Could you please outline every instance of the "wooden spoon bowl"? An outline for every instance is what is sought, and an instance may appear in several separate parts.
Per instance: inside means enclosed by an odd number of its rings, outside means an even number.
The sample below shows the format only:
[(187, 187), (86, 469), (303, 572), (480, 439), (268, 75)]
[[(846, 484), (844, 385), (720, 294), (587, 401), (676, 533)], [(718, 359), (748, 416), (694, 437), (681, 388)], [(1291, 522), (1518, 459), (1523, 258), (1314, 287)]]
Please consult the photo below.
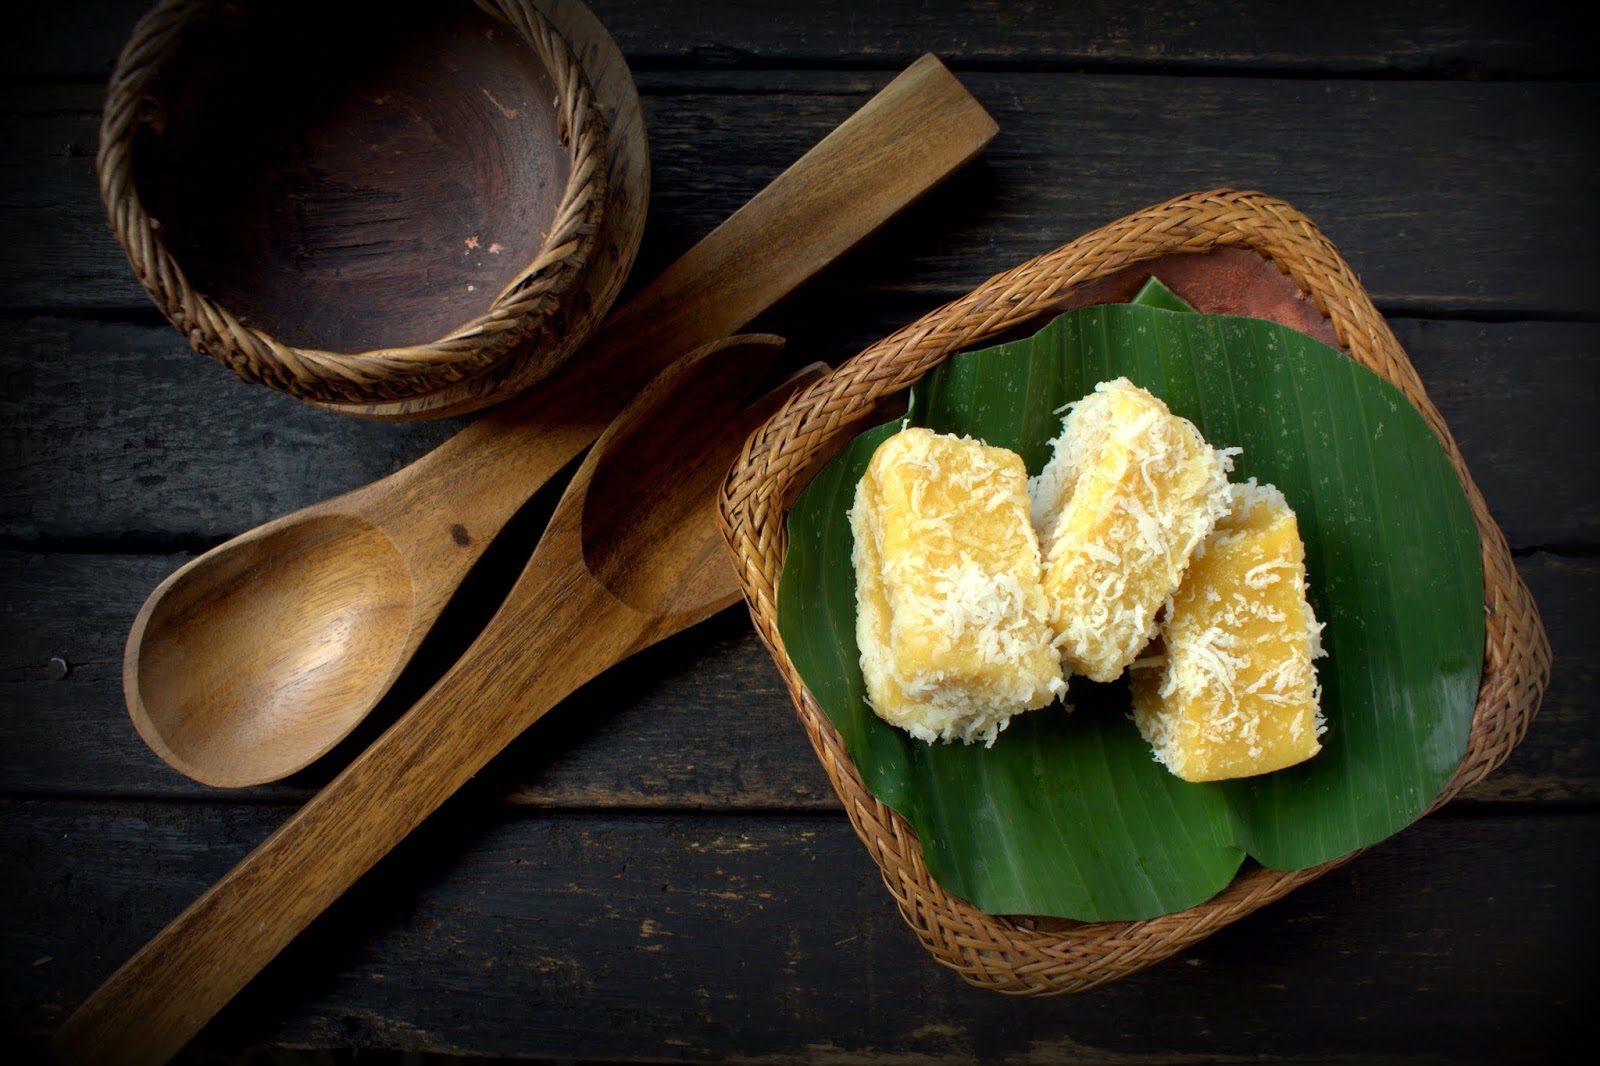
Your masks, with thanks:
[[(620, 423), (613, 429), (606, 452), (592, 470), (580, 520), (581, 551), (588, 570), (614, 598), (640, 611), (672, 616), (674, 602), (696, 603), (738, 592), (714, 526), (714, 511), (701, 503), (716, 494), (730, 463), (706, 457), (718, 455), (718, 443), (727, 441), (731, 411), (696, 404), (658, 405), (649, 419)], [(758, 335), (709, 345), (702, 356), (676, 370), (672, 393), (681, 396), (747, 393), (770, 366), (781, 340)], [(656, 530), (655, 550), (642, 560), (637, 540), (641, 529)], [(724, 348), (743, 349), (743, 359), (730, 365)], [(743, 413), (745, 434), (759, 423)], [(712, 598), (711, 583), (719, 590)]]
[[(241, 766), (241, 752), (251, 753), (251, 766), (295, 766), (332, 747), (352, 728), (348, 708), (373, 706), (407, 662), (415, 590), (408, 560), (387, 533), (358, 514), (330, 512), (264, 529), (258, 536), (236, 539), (172, 574), (151, 596), (136, 626), (163, 636), (131, 645), (124, 675), (125, 695), (141, 738), (167, 762), (193, 778), (226, 785), (244, 782), (251, 774)], [(230, 609), (217, 592), (249, 597), (248, 610)], [(145, 701), (145, 692), (160, 692), (162, 698)]]

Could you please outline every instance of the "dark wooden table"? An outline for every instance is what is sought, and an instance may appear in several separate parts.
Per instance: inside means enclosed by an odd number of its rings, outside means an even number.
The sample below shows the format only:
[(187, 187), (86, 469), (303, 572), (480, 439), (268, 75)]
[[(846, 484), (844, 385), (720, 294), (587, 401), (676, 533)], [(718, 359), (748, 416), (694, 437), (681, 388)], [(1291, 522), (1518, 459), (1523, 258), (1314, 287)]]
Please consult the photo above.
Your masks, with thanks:
[[(1313, 217), (1361, 274), (1450, 424), (1544, 614), (1556, 661), (1541, 714), (1505, 767), (1446, 809), (1172, 961), (1082, 996), (1018, 1000), (971, 988), (929, 959), (902, 923), (840, 810), (742, 610), (732, 610), (591, 684), (520, 741), (278, 959), (197, 1040), (203, 1062), (274, 1048), (420, 1052), (568, 1060), (849, 1062), (978, 1061), (1492, 1061), (1547, 1058), (1591, 1028), (1600, 890), (1600, 702), (1595, 697), (1600, 518), (1597, 459), (1600, 60), (1568, 5), (1361, 0), (1337, 7), (1240, 3), (828, 2), (797, 5), (593, 0), (627, 54), (643, 96), (655, 177), (637, 278), (647, 277), (711, 228), (923, 51), (939, 53), (999, 121), (1001, 132), (981, 159), (759, 324), (789, 337), (794, 359), (837, 361), (1003, 269), (1139, 207), (1216, 185), (1262, 189)], [(106, 76), (141, 0), (83, 0), (10, 11), (0, 46), (0, 317), (0, 469), (0, 984), (4, 1057), (42, 1058), (45, 1038), (104, 977), (335, 772), (350, 746), (284, 784), (225, 793), (188, 782), (144, 749), (123, 711), (119, 657), (132, 615), (154, 584), (194, 553), (274, 516), (372, 480), (423, 453), (462, 423), (377, 424), (331, 415), (251, 385), (192, 353), (147, 301), (105, 225), (91, 169)], [(384, 712), (391, 718), (469, 638), (538, 531), (516, 529)]]

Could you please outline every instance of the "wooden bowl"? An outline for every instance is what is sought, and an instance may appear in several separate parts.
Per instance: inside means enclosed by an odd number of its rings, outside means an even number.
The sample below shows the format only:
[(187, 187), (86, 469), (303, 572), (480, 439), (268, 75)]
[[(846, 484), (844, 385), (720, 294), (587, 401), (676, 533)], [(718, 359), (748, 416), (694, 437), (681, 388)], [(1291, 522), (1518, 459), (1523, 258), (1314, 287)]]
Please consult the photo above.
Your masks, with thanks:
[(435, 391), (391, 401), (359, 404), (325, 403), (318, 406), (370, 419), (413, 420), (465, 415), (502, 401), (532, 385), (581, 346), (614, 305), (633, 267), (641, 243), (649, 202), (650, 176), (648, 144), (640, 97), (622, 51), (596, 16), (579, 0), (533, 0), (536, 7), (565, 40), (584, 71), (607, 123), (608, 143), (605, 177), (605, 201), (595, 242), (579, 288), (560, 304), (539, 347), (524, 346), (511, 356)]
[(606, 125), (581, 68), (549, 21), (527, 0), (415, 4), (164, 0), (136, 26), (111, 79), (96, 168), (113, 229), (150, 296), (193, 346), (240, 375), (310, 401), (368, 404), (424, 395), (518, 354), (557, 347), (548, 322), (581, 284), (605, 202)]
[(720, 519), (759, 633), (780, 669), (813, 747), (902, 915), (934, 957), (973, 984), (1013, 994), (1047, 994), (1085, 990), (1166, 958), (1350, 859), (1353, 854), (1304, 870), (1282, 872), (1247, 863), (1220, 894), (1188, 910), (1142, 921), (1085, 923), (1049, 918), (985, 914), (933, 881), (911, 825), (867, 790), (844, 744), (789, 659), (777, 626), (776, 591), (787, 548), (785, 524), (790, 504), (823, 464), (928, 370), (955, 354), (1032, 332), (1063, 309), (1128, 299), (1153, 272), (1199, 311), (1268, 317), (1325, 339), (1399, 388), (1434, 430), (1461, 480), (1481, 536), (1487, 647), (1466, 755), (1433, 805), (1441, 805), (1499, 765), (1522, 739), (1549, 679), (1550, 649), (1535, 606), (1445, 424), (1396, 338), (1334, 246), (1296, 208), (1260, 193), (1220, 190), (1184, 196), (1137, 212), (1001, 274), (871, 347), (795, 397), (751, 438), (725, 484)]

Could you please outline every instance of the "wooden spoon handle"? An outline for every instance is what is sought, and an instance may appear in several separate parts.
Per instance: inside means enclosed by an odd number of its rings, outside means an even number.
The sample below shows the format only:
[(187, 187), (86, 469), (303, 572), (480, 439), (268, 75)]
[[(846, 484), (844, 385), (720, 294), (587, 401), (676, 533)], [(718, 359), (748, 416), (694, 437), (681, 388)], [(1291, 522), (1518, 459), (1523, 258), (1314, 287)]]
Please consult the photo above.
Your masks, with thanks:
[(925, 54), (605, 321), (587, 347), (547, 380), (494, 409), (416, 464), (429, 501), (426, 511), (409, 506), (395, 515), (452, 515), (441, 529), (457, 525), (471, 539), (493, 534), (526, 499), (593, 440), (647, 381), (684, 352), (738, 331), (881, 226), (895, 214), (977, 155), (999, 129), (993, 119), (939, 59)]
[(504, 747), (566, 695), (625, 655), (649, 620), (600, 590), (579, 562), (543, 568), (537, 555), (515, 595), (460, 663), (334, 780), (116, 971), (68, 1020), (51, 1047), (67, 1063), (163, 1063), (179, 1051), (207, 1021), (328, 906)]

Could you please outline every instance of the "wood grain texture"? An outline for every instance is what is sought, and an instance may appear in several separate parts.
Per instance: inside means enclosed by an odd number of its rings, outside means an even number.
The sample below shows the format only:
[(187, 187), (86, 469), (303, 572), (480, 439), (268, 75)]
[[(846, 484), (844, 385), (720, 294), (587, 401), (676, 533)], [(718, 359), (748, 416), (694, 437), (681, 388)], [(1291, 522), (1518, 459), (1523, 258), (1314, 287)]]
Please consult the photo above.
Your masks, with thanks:
[[(509, 816), (469, 792), (355, 888), (199, 1037), (199, 1046), (223, 1053), (258, 1043), (329, 1048), (399, 1046), (438, 1053), (708, 1061), (734, 1050), (740, 1060), (861, 1062), (982, 1061), (1173, 1063), (1205, 1059), (1287, 1061), (1545, 1061), (1579, 1031), (1596, 1005), (1587, 952), (1599, 930), (1591, 904), (1600, 869), (1600, 815), (1433, 817), (1179, 958), (1083, 996), (1024, 1001), (975, 991), (927, 960), (883, 893), (869, 860), (841, 817)], [(278, 811), (218, 805), (9, 803), (0, 818), (4, 850), (25, 860), (10, 870), (3, 923), (11, 948), (0, 961), (8, 1028), (37, 1042), (117, 960), (276, 824)]]
[[(17, 411), (12, 430), (0, 439), (0, 538), (14, 545), (58, 542), (151, 548), (207, 546), (275, 517), (382, 477), (435, 447), (464, 422), (378, 424), (331, 416), (241, 382), (189, 352), (165, 327), (35, 317), (14, 325), (11, 344), (0, 348), (0, 377), (8, 384), (0, 409)], [(1586, 415), (1600, 389), (1600, 326), (1588, 323), (1439, 321), (1398, 318), (1392, 324), (1459, 443), (1476, 480), (1514, 548), (1600, 542), (1600, 470), (1569, 458), (1595, 452), (1596, 430)], [(851, 297), (845, 281), (833, 274), (758, 322), (790, 338), (786, 358), (791, 365), (819, 359), (836, 364), (920, 313), (903, 302)]]
[[(837, 361), (1005, 268), (1134, 209), (1191, 188), (1251, 185), (1291, 201), (1324, 228), (1378, 299), (1459, 441), (1544, 615), (1556, 658), (1544, 708), (1509, 761), (1460, 803), (1167, 964), (1082, 997), (1023, 1003), (975, 991), (928, 961), (892, 907), (807, 746), (770, 663), (738, 608), (591, 682), (509, 749), (263, 974), (203, 1037), (204, 1051), (319, 1062), (453, 1052), (569, 1060), (850, 1062), (1557, 1061), (1597, 1007), (1585, 955), (1596, 941), (1595, 601), (1597, 325), (1594, 198), (1596, 53), (1563, 6), (1363, 0), (1326, 10), (1261, 4), (1095, 0), (1079, 5), (921, 0), (666, 4), (651, 0), (592, 0), (638, 77), (655, 168), (650, 217), (632, 287), (673, 260), (924, 49), (941, 54), (1002, 126), (984, 156), (757, 323), (790, 338), (789, 359)], [(328, 415), (243, 384), (191, 352), (148, 303), (106, 227), (90, 169), (107, 73), (145, 0), (81, 0), (18, 9), (0, 44), (0, 548), (0, 982), (0, 1039), (24, 1062), (102, 978), (353, 757), (354, 743), (289, 782), (228, 795), (190, 783), (153, 758), (132, 733), (118, 688), (120, 649), (139, 601), (191, 551), (394, 470), (446, 440), (463, 423), (373, 424)], [(400, 685), (423, 692), (491, 614), (554, 503), (547, 493), (503, 540)]]
[[(1596, 222), (1565, 209), (1590, 195), (1588, 175), (1600, 145), (1588, 119), (1600, 104), (1597, 84), (1208, 78), (961, 72), (962, 80), (1002, 128), (984, 158), (936, 206), (893, 231), (894, 273), (877, 264), (847, 276), (853, 286), (955, 296), (999, 271), (1141, 207), (1187, 191), (1218, 187), (1257, 188), (1288, 201), (1314, 219), (1355, 267), (1385, 313), (1425, 307), (1459, 313), (1565, 315), (1594, 311), (1594, 264), (1579, 251), (1596, 236)], [(736, 71), (692, 73), (636, 71), (652, 151), (652, 199), (638, 276), (651, 277), (885, 84), (885, 72)], [(19, 163), (0, 177), (0, 201), (18, 207), (0, 214), (0, 238), (16, 276), (0, 292), (0, 311), (149, 306), (103, 222), (90, 162), (101, 96), (96, 86), (11, 86), (0, 94), (0, 137), (13, 146)], [(748, 102), (781, 93), (771, 110)]]
[[(1598, 142), (1586, 119), (1597, 89), (1592, 85), (1337, 81), (1261, 78), (1187, 78), (971, 73), (962, 77), (1003, 129), (938, 228), (900, 235), (920, 285), (944, 287), (958, 261), (1005, 269), (1125, 214), (1184, 192), (1223, 186), (1259, 190), (1285, 199), (1312, 218), (1356, 268), (1379, 307), (1389, 313), (1424, 304), (1459, 312), (1592, 310), (1593, 264), (1580, 262), (1570, 227), (1548, 206), (1580, 199)], [(666, 136), (680, 123), (697, 120), (691, 103), (707, 92), (739, 92), (759, 83), (809, 98), (829, 83), (813, 72), (639, 75), (648, 115), (657, 102), (665, 112), (651, 126)], [(689, 165), (705, 178), (739, 171), (713, 153), (723, 142), (701, 136)], [(736, 145), (756, 135), (749, 111), (720, 118)], [(658, 183), (663, 191), (686, 187), (672, 158), (658, 153)], [(785, 98), (785, 126), (808, 122), (804, 103)], [(693, 218), (693, 206), (672, 204), (672, 218)], [(965, 293), (983, 279), (968, 276), (951, 287)], [(837, 74), (832, 91), (846, 89), (849, 77)], [(1472, 202), (1483, 194), (1505, 198), (1500, 203)], [(1467, 252), (1493, 244), (1493, 258)]]
[[(967, 64), (1045, 64), (1072, 69), (1114, 69), (1140, 65), (1196, 72), (1221, 69), (1476, 78), (1553, 78), (1594, 76), (1595, 56), (1582, 42), (1580, 16), (1567, 4), (1539, 4), (1530, 12), (1485, 0), (1438, 5), (1427, 0), (1355, 0), (1325, 12), (1195, 0), (1170, 0), (1157, 9), (1133, 0), (1095, 0), (1074, 4), (1069, 18), (1050, 0), (879, 0), (873, 4), (830, 0), (799, 6), (775, 0), (718, 0), (695, 5), (692, 14), (648, 0), (595, 0), (593, 7), (638, 65), (731, 66), (767, 63), (900, 65), (929, 49)], [(137, 16), (148, 6), (143, 0), (78, 0), (74, 4), (25, 8), (21, 30), (0, 41), (0, 67), (21, 78), (103, 78)]]
[[(563, 703), (532, 736), (515, 744), (488, 771), (508, 802), (580, 809), (650, 808), (834, 809), (838, 802), (808, 751), (775, 672), (739, 607), (636, 658), (629, 671), (603, 675)], [(81, 791), (77, 769), (87, 762), (100, 768), (99, 791), (121, 797), (215, 798), (226, 794), (191, 781), (162, 764), (134, 735), (120, 693), (122, 642), (139, 602), (175, 561), (162, 556), (27, 555), (0, 553), (0, 582), (12, 605), (0, 618), (0, 646), (8, 649), (0, 679), (9, 682), (8, 744), (0, 752), (0, 781), (6, 794), (70, 796)], [(288, 782), (252, 788), (234, 798), (277, 804), (302, 802), (429, 685), (477, 630), (464, 620), (446, 652), (428, 649), (422, 669), (411, 671), (352, 742)], [(744, 739), (741, 750), (724, 750), (706, 741), (721, 731)], [(486, 596), (475, 608), (478, 628), (497, 600)], [(51, 658), (68, 663), (67, 676), (52, 681)]]
[(1411, 0), (1394, 5), (1364, 0), (1325, 13), (1186, 1), (1153, 7), (1121, 0), (1075, 3), (1068, 14), (1049, 0), (1027, 2), (890, 0), (869, 5), (834, 0), (799, 7), (770, 1), (758, 6), (766, 17), (751, 18), (750, 7), (731, 2), (697, 7), (693, 15), (635, 0), (600, 0), (597, 10), (616, 27), (629, 52), (645, 63), (749, 64), (780, 57), (791, 63), (875, 64), (933, 49), (969, 64), (1043, 65), (1074, 70), (1150, 66), (1196, 73), (1217, 69), (1276, 71), (1301, 69), (1359, 74), (1400, 72), (1463, 77), (1571, 77), (1594, 71), (1593, 59), (1564, 36), (1581, 25), (1574, 15), (1561, 16), (1554, 4), (1540, 26), (1529, 25), (1500, 6), (1478, 0), (1442, 9)]
[[(583, 811), (647, 809), (745, 811), (835, 811), (839, 803), (811, 753), (777, 674), (742, 610), (735, 608), (587, 684), (485, 770), (485, 786), (512, 804)], [(97, 767), (96, 791), (107, 796), (218, 799), (229, 795), (183, 778), (155, 758), (135, 735), (122, 702), (121, 643), (139, 601), (175, 560), (156, 556), (33, 555), (0, 553), (0, 582), (10, 601), (0, 620), (0, 682), (8, 682), (7, 746), (0, 748), (0, 793), (37, 797), (82, 795), (82, 766)], [(1600, 802), (1600, 730), (1589, 704), (1597, 679), (1591, 649), (1600, 639), (1591, 604), (1600, 596), (1600, 562), (1537, 552), (1518, 563), (1552, 635), (1552, 682), (1528, 736), (1504, 765), (1462, 799), (1498, 803), (1579, 805)], [(353, 739), (291, 780), (231, 794), (236, 801), (298, 804), (329, 779), (430, 685), (483, 624), (499, 597), (486, 595), (459, 624), (448, 645), (432, 644)], [(67, 677), (52, 681), (50, 659), (59, 657), (71, 665)]]

